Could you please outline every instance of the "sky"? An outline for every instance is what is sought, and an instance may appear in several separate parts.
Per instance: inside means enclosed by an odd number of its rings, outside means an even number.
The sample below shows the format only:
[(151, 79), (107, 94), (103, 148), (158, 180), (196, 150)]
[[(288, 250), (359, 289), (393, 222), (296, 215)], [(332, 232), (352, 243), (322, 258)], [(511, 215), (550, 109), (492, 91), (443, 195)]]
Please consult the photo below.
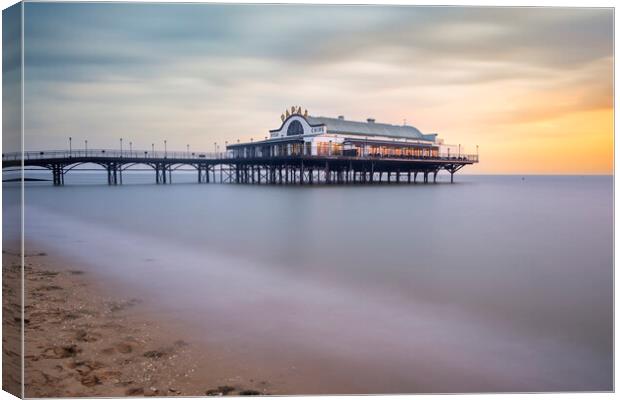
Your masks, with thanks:
[(478, 144), (481, 160), (469, 173), (610, 174), (613, 168), (613, 17), (612, 9), (558, 8), (473, 8), (457, 7), (165, 4), (93, 4), (25, 3), (25, 119), (26, 149), (67, 148), (69, 135), (77, 148), (87, 139), (89, 148), (117, 148), (121, 137), (136, 149), (163, 149), (163, 141), (167, 139), (168, 149), (212, 151), (215, 144), (261, 138), (280, 125), (280, 115), (287, 107), (300, 105), (316, 116), (343, 116), (354, 121), (373, 117), (378, 122), (413, 125), (425, 133), (436, 133), (449, 144), (461, 144), (465, 152), (474, 153)]

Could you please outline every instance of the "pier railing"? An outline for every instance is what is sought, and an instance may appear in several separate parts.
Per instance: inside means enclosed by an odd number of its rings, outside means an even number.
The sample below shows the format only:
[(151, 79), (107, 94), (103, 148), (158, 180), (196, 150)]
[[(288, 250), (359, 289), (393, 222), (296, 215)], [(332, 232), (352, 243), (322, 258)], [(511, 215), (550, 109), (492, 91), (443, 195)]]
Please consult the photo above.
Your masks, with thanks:
[[(290, 153), (279, 155), (251, 155), (245, 156), (228, 152), (156, 151), (138, 150), (90, 149), (86, 150), (61, 150), (29, 151), (23, 152), (23, 160), (37, 160), (60, 159), (66, 160), (91, 158), (102, 159), (168, 159), (193, 161), (229, 159), (233, 160), (246, 159), (270, 159), (292, 157), (340, 159), (344, 158), (349, 159), (353, 158), (370, 160), (374, 159), (387, 160), (425, 160), (465, 162), (478, 162), (478, 154), (464, 154), (431, 156), (395, 154), (367, 154), (355, 155), (344, 152), (338, 152), (334, 151), (327, 154), (314, 155), (310, 154)], [(22, 159), (22, 152), (2, 153), (2, 161), (18, 161)]]
[[(205, 152), (169, 151), (126, 150), (100, 149), (89, 149), (87, 150), (57, 150), (35, 151), (27, 151), (23, 153), (24, 160), (59, 159), (84, 158), (114, 158), (112, 159), (124, 158), (163, 159), (189, 159), (194, 160), (215, 159), (230, 158), (228, 153), (224, 152), (213, 153)], [(13, 160), (21, 160), (22, 154), (21, 152), (1, 154), (4, 161)]]

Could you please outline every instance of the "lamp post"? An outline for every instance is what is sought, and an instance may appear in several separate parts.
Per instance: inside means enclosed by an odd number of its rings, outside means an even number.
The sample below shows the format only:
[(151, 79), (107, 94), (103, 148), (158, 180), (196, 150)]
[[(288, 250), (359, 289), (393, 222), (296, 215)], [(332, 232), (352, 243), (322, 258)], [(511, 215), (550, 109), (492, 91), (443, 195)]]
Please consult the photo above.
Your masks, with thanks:
[(189, 151), (190, 145), (188, 144), (186, 145), (187, 151), (187, 156), (189, 159)]
[(479, 147), (480, 146), (476, 145), (476, 159), (478, 162), (479, 154)]
[(120, 138), (120, 153), (121, 151), (120, 157), (122, 158), (123, 147), (122, 142), (123, 144), (123, 140), (124, 139)]
[(216, 157), (217, 155), (217, 144), (218, 143), (214, 142), (214, 151)]
[(461, 148), (461, 144), (459, 144), (458, 147), (458, 158), (460, 159)]
[(87, 156), (88, 150), (88, 140), (85, 140), (85, 152)]
[(167, 140), (164, 140), (164, 150), (165, 148), (164, 154), (164, 158), (167, 158)]
[(130, 148), (130, 157), (132, 153), (132, 143), (130, 140), (129, 144)]
[(72, 153), (72, 137), (69, 137), (69, 156), (71, 159)]
[(154, 143), (152, 143), (152, 157), (155, 157), (154, 152)]

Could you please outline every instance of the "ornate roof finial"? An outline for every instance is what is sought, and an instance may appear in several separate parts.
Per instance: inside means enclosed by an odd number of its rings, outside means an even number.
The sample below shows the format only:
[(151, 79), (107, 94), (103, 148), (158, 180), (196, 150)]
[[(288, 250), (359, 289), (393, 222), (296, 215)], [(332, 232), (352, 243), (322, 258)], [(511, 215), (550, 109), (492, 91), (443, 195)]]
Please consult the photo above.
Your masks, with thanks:
[(304, 117), (307, 117), (308, 116), (308, 112), (306, 108), (304, 111)]
[(281, 116), (282, 123), (283, 121), (284, 123), (285, 117), (286, 119), (284, 112)]
[(287, 119), (290, 115), (289, 110), (286, 110), (286, 117)]

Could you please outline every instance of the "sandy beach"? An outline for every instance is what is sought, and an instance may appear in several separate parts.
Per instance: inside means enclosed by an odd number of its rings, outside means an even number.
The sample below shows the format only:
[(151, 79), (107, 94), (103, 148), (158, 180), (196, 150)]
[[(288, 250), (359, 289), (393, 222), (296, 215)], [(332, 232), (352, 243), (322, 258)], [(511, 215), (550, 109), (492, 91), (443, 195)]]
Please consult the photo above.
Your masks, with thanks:
[[(103, 286), (87, 273), (45, 253), (27, 253), (25, 271), (26, 282), (25, 327), (25, 396), (31, 397), (161, 396), (203, 395), (249, 395), (268, 394), (265, 384), (256, 388), (237, 380), (233, 383), (210, 378), (209, 362), (199, 355), (205, 353), (193, 350), (193, 344), (185, 340), (171, 327), (140, 310), (141, 299), (110, 297)], [(15, 280), (19, 275), (19, 257), (5, 252), (3, 265), (9, 266), (5, 275), (12, 274)], [(20, 325), (19, 316), (13, 316), (15, 327)]]
[(2, 290), (2, 307), (3, 311), (2, 318), (2, 327), (3, 331), (2, 346), (3, 353), (2, 360), (2, 389), (17, 396), (21, 396), (22, 389), (21, 382), (21, 323), (22, 317), (21, 308), (21, 270), (18, 256), (10, 256), (3, 251)]

